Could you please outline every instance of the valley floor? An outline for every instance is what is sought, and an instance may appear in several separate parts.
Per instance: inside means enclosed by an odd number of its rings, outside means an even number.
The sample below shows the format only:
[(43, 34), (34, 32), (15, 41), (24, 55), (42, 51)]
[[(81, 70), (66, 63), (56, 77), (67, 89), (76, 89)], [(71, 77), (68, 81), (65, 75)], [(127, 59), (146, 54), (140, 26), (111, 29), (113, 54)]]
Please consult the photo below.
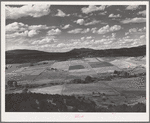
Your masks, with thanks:
[[(15, 64), (7, 65), (6, 74), (6, 95), (20, 93), (35, 93), (59, 95), (74, 96), (80, 97), (91, 100), (95, 103), (95, 105), (99, 107), (103, 106), (108, 108), (108, 106), (113, 105), (122, 105), (124, 104), (128, 106), (135, 105), (139, 103), (146, 104), (146, 69), (145, 67), (146, 63), (144, 58), (125, 57), (113, 58), (99, 58), (88, 58), (72, 60), (64, 61), (44, 61), (39, 63), (29, 64)], [(114, 71), (124, 71), (120, 73), (129, 73), (128, 77), (123, 75), (118, 75), (114, 74)], [(8, 84), (8, 80), (13, 82), (12, 87)], [(14, 81), (18, 84), (14, 87)]]

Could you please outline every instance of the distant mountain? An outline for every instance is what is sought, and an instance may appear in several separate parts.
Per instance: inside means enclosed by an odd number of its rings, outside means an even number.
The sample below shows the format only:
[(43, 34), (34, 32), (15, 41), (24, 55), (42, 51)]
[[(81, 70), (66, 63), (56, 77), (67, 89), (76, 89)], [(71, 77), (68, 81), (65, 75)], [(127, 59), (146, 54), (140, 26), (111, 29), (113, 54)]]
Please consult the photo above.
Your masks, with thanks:
[(146, 55), (146, 45), (143, 45), (143, 46), (128, 48), (115, 49), (97, 50), (86, 48), (74, 49), (68, 52), (53, 52), (53, 53), (41, 51), (33, 50), (24, 50), (26, 49), (20, 50), (14, 50), (6, 51), (6, 62), (7, 64), (14, 63), (26, 63), (37, 62), (45, 60), (65, 60), (73, 58), (93, 57), (109, 57), (130, 56), (128, 57), (142, 56)]

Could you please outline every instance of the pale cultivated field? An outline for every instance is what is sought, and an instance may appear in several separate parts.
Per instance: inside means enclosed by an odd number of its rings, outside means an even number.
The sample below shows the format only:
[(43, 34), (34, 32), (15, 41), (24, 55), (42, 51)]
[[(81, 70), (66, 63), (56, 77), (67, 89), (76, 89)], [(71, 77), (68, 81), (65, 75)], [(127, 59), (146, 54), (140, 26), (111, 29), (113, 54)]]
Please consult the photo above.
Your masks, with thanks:
[(112, 64), (119, 67), (120, 68), (133, 68), (137, 66), (137, 65), (127, 61), (121, 60), (115, 60), (111, 62)]
[(83, 60), (87, 62), (101, 62), (95, 58), (84, 58)]
[(79, 94), (92, 94), (92, 92), (95, 92), (104, 93), (108, 95), (116, 95), (117, 93), (112, 89), (104, 84), (100, 83), (92, 83), (88, 84), (72, 84), (58, 85), (49, 87), (34, 89), (29, 90), (32, 92), (39, 93), (55, 94), (53, 93), (58, 94), (60, 94), (62, 91), (62, 94), (66, 95)]
[(96, 57), (96, 59), (103, 62), (105, 60), (102, 58)]
[(61, 62), (56, 62), (50, 66), (52, 67), (50, 68), (54, 68), (63, 70), (67, 71), (69, 67), (70, 63), (70, 61), (63, 61)]
[(32, 73), (29, 75), (38, 75), (46, 69), (39, 69), (41, 70), (36, 70)]
[(115, 66), (109, 66), (111, 67), (107, 67), (93, 68), (93, 69), (97, 74), (100, 73), (113, 72), (116, 70), (121, 70), (119, 69)]
[(43, 89), (44, 88), (32, 89), (31, 92), (36, 93), (40, 93), (38, 92), (45, 94), (61, 94), (63, 87), (62, 85), (56, 85), (58, 86), (46, 87)]

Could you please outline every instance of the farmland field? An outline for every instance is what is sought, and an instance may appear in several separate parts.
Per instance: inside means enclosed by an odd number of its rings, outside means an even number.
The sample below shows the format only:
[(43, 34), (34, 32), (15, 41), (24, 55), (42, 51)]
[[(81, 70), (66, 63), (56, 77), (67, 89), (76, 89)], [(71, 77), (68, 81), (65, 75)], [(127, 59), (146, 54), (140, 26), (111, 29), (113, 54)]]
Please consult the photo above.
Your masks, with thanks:
[(105, 62), (100, 62), (102, 63), (98, 62), (89, 62), (89, 63), (92, 68), (105, 67), (110, 66), (114, 66), (112, 64)]
[[(23, 65), (19, 64), (14, 66), (16, 69), (9, 71), (9, 68), (6, 73), (6, 81), (12, 80), (16, 80), (19, 86), (23, 86), (29, 85), (29, 91), (36, 93), (50, 94), (77, 95), (83, 95), (86, 97), (90, 98), (96, 102), (96, 104), (101, 105), (114, 104), (115, 101), (117, 103), (115, 104), (131, 103), (131, 100), (139, 100), (140, 96), (145, 97), (146, 95), (146, 76), (141, 77), (123, 78), (115, 78), (111, 80), (97, 80), (93, 82), (87, 83), (71, 83), (69, 82), (75, 79), (85, 81), (86, 77), (89, 76), (95, 78), (100, 78), (103, 76), (107, 77), (111, 75), (115, 70), (119, 71), (124, 70), (132, 71), (132, 73), (137, 73), (137, 74), (146, 72), (146, 70), (143, 66), (139, 68), (140, 60), (136, 60), (134, 63), (134, 58), (101, 58), (95, 57), (97, 58), (87, 58), (75, 60), (61, 61), (45, 61), (49, 64), (41, 64), (46, 62), (37, 63), (32, 66)], [(6, 92), (21, 93), (23, 89), (19, 89), (12, 90), (6, 89)], [(104, 103), (101, 96), (97, 96), (99, 94), (105, 94), (108, 98)], [(129, 70), (128, 65), (131, 65)], [(95, 96), (92, 94), (94, 93), (97, 95)], [(140, 62), (143, 64), (143, 60)], [(139, 64), (134, 64), (137, 63)]]
[(80, 65), (73, 65), (75, 66), (70, 66), (69, 69), (70, 70), (83, 69), (84, 69), (84, 66)]

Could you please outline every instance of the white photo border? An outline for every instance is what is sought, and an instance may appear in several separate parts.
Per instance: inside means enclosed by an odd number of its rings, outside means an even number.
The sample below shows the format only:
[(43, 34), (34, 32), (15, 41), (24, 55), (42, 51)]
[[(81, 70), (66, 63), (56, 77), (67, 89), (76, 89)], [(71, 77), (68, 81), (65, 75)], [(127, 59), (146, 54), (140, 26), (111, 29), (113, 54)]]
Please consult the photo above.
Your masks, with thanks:
[[(21, 2), (15, 1), (14, 2), (10, 1), (11, 2), (1, 2), (1, 115), (2, 121), (9, 122), (55, 122), (97, 122), (121, 122), (119, 121), (126, 122), (136, 122), (134, 121), (140, 122), (144, 122), (149, 121), (149, 2), (147, 1), (97, 1), (60, 1), (54, 2), (48, 1), (40, 1), (42, 2), (36, 1), (25, 1)], [(146, 101), (146, 112), (144, 113), (100, 113), (102, 112), (94, 113), (71, 113), (73, 112), (66, 113), (42, 112), (43, 113), (35, 112), (30, 113), (28, 112), (22, 112), (18, 113), (14, 112), (5, 112), (5, 5), (12, 5), (33, 4), (42, 4), (40, 3), (44, 4), (49, 3), (47, 4), (56, 5), (138, 5), (146, 5), (146, 69), (147, 67), (146, 74)], [(75, 118), (76, 115), (81, 115), (84, 117), (80, 118)]]

